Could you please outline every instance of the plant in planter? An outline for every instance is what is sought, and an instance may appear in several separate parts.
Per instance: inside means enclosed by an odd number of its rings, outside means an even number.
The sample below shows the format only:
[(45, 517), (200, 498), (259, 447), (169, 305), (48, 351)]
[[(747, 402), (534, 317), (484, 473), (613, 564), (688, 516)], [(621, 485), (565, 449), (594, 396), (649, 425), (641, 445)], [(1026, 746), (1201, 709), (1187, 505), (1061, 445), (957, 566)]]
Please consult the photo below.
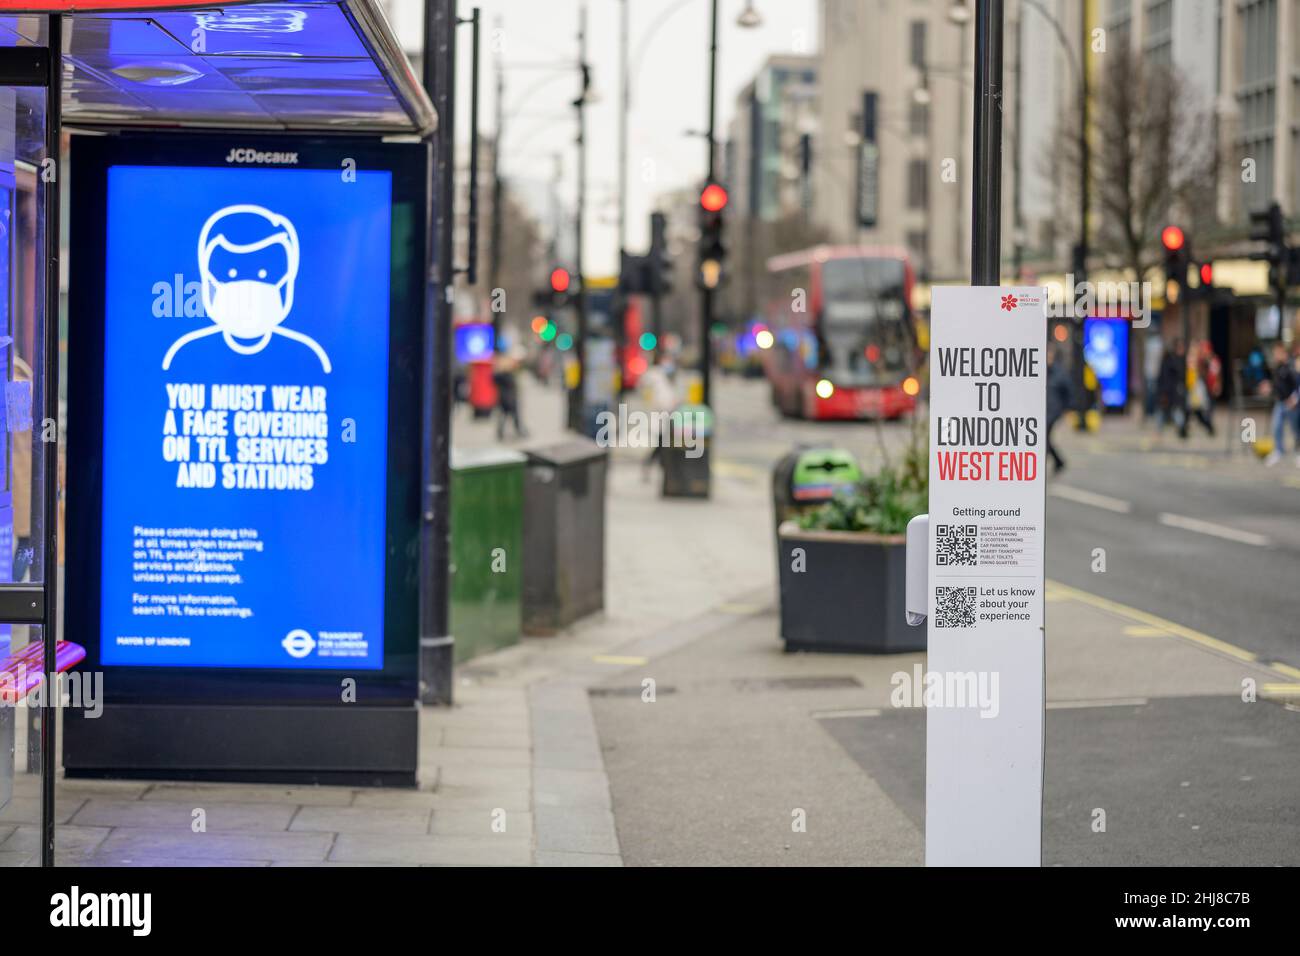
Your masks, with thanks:
[(852, 493), (839, 496), (779, 527), (781, 632), (787, 650), (803, 650), (878, 653), (924, 650), (926, 643), (925, 629), (908, 627), (905, 620), (905, 531), (911, 518), (928, 510), (928, 452), (923, 443), (914, 440), (898, 465), (887, 463), (876, 473), (865, 478)]

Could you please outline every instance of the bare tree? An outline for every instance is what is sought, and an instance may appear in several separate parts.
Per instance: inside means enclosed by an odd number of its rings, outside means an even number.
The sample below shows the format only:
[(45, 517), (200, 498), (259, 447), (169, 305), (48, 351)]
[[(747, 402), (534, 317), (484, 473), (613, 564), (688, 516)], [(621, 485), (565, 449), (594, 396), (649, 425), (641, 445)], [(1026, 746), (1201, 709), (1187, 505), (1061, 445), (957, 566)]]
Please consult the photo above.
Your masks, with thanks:
[[(1214, 223), (1217, 151), (1210, 106), (1198, 100), (1171, 66), (1135, 55), (1126, 44), (1105, 54), (1090, 110), (1090, 244), (1093, 255), (1107, 265), (1124, 267), (1140, 282), (1162, 261), (1161, 227), (1177, 220), (1191, 237)], [(1070, 209), (1077, 208), (1080, 163), (1077, 114), (1063, 122), (1057, 133), (1060, 153), (1045, 158), (1044, 173), (1061, 186), (1057, 201)], [(1145, 353), (1146, 331), (1140, 328), (1131, 355), (1137, 361)], [(1078, 235), (1077, 218), (1066, 233)]]

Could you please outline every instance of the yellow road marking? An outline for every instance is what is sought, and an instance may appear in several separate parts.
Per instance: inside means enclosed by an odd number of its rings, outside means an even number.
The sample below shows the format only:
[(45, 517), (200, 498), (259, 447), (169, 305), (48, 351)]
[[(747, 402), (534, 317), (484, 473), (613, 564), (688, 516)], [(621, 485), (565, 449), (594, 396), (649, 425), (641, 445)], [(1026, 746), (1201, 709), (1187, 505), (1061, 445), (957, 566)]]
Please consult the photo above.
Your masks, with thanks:
[(1261, 685), (1259, 689), (1261, 696), (1268, 697), (1281, 697), (1290, 698), (1295, 697), (1300, 698), (1300, 684), (1290, 683), (1270, 683)]
[(1254, 663), (1259, 660), (1257, 655), (1245, 649), (1153, 614), (1056, 582), (1047, 582), (1058, 594), (1162, 631), (1196, 644), (1206, 649), (1245, 662)]
[(739, 463), (719, 459), (713, 465), (714, 473), (720, 476), (737, 478), (745, 480), (756, 480), (764, 477), (764, 472), (755, 467)]
[(760, 605), (740, 603), (726, 603), (717, 606), (716, 610), (721, 613), (740, 615), (749, 615), (764, 610), (764, 607)]
[(1137, 637), (1151, 637), (1170, 636), (1169, 632), (1164, 628), (1147, 625), (1128, 625), (1123, 628), (1123, 632), (1126, 636)]
[(616, 665), (624, 665), (639, 666), (648, 663), (648, 658), (644, 657), (636, 656), (602, 655), (596, 655), (591, 659), (597, 663)]
[(1271, 665), (1272, 669), (1293, 678), (1300, 680), (1300, 669), (1284, 663), (1274, 661)]

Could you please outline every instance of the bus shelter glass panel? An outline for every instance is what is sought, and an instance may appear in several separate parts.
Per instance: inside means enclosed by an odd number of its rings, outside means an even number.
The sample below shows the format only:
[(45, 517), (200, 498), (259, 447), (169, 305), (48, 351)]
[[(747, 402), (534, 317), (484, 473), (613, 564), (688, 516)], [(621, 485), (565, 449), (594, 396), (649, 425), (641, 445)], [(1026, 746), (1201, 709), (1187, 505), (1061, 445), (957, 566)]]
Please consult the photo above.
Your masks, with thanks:
[[(48, 537), (44, 519), (43, 441), (57, 441), (56, 423), (42, 421), (45, 322), (58, 320), (45, 314), (44, 219), (45, 190), (58, 187), (53, 165), (45, 162), (46, 91), (36, 87), (0, 87), (0, 367), (4, 371), (3, 397), (0, 401), (0, 590), (42, 583)], [(39, 865), (42, 827), (40, 718), (43, 696), (55, 692), (43, 677), (42, 627), (0, 619), (0, 866)], [(0, 45), (9, 45), (13, 40), (0, 33)]]

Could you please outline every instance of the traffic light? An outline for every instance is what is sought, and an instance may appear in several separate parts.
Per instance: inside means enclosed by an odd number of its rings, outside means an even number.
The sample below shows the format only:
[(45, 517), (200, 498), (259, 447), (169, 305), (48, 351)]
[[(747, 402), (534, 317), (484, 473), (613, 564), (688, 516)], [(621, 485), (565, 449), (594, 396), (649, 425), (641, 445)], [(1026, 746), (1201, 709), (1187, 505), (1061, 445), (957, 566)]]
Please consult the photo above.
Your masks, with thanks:
[(1291, 257), (1287, 246), (1285, 224), (1282, 210), (1277, 202), (1273, 202), (1267, 209), (1251, 213), (1252, 229), (1250, 237), (1253, 241), (1262, 241), (1268, 244), (1267, 251), (1251, 254), (1252, 259), (1269, 262), (1270, 285), (1279, 296), (1285, 295), (1288, 277), (1288, 269)]
[(663, 213), (655, 212), (650, 216), (651, 236), (647, 267), (647, 291), (654, 295), (664, 295), (672, 291), (672, 262), (668, 251), (666, 233), (666, 218)]
[(700, 242), (699, 247), (699, 284), (706, 289), (715, 289), (720, 284), (723, 262), (726, 252), (723, 240), (723, 218), (729, 197), (724, 187), (715, 182), (708, 182), (702, 190), (699, 199)]
[(563, 308), (569, 304), (573, 283), (572, 277), (569, 271), (561, 266), (556, 266), (548, 275), (548, 287), (537, 290), (533, 296), (533, 305), (540, 309), (551, 310)]
[(1172, 304), (1177, 302), (1187, 282), (1187, 274), (1190, 258), (1190, 254), (1185, 236), (1182, 229), (1175, 225), (1168, 225), (1161, 231), (1161, 242), (1165, 250), (1165, 266), (1166, 280), (1165, 297), (1167, 303)]

